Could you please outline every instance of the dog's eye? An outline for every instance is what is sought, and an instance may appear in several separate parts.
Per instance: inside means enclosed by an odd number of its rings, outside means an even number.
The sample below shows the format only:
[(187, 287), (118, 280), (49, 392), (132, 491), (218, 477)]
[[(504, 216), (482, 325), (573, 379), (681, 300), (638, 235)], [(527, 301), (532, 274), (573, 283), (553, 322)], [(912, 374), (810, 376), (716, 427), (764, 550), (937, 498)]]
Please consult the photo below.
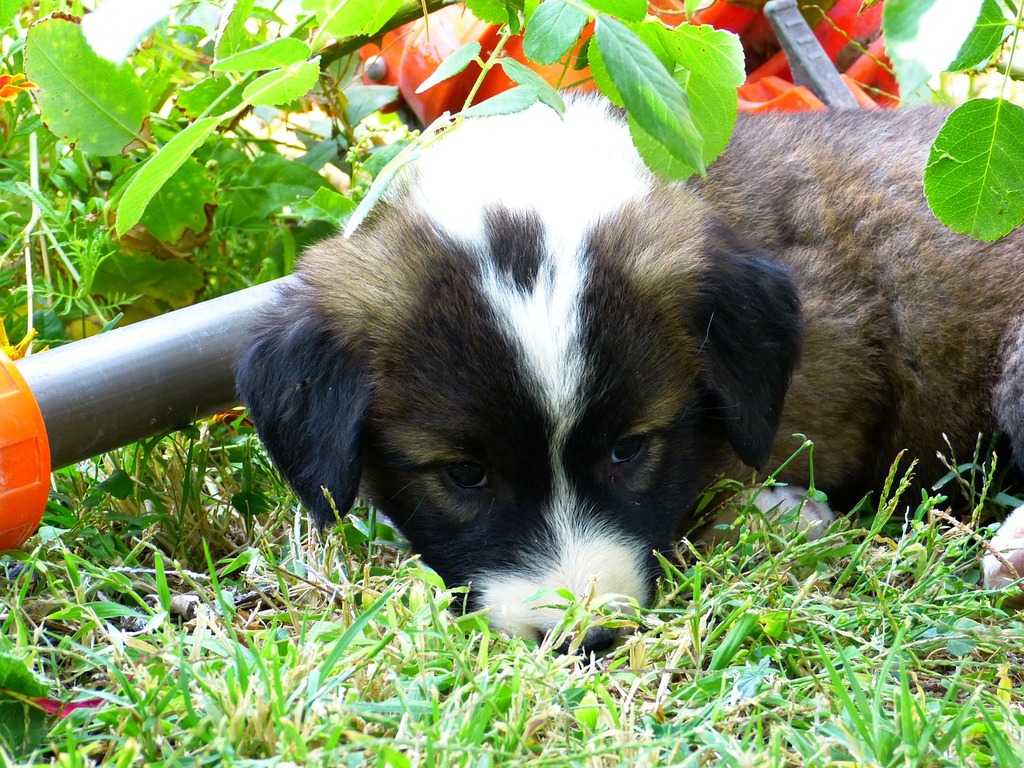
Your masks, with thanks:
[(644, 435), (634, 435), (622, 439), (612, 447), (611, 459), (613, 464), (622, 464), (634, 460), (643, 450), (647, 442), (647, 437)]
[(480, 489), (488, 486), (488, 477), (483, 467), (475, 462), (465, 461), (450, 463), (445, 469), (447, 475), (454, 484), (464, 489)]

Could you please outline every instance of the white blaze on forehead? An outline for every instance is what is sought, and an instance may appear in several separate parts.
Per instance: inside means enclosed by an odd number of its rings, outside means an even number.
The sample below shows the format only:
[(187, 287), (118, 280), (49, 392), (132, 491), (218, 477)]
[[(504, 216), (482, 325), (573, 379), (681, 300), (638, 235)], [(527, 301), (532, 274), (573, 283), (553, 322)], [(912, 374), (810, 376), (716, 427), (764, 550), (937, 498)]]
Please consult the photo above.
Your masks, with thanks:
[[(585, 368), (582, 346), (581, 298), (588, 270), (583, 249), (587, 235), (597, 222), (652, 190), (655, 182), (635, 151), (625, 121), (609, 112), (609, 105), (600, 99), (569, 97), (564, 118), (542, 104), (516, 114), (468, 120), (421, 154), (395, 189), (395, 196), (403, 195), (401, 203), (421, 210), (438, 228), (482, 257), (483, 290), (501, 325), (521, 353), (524, 364), (558, 430), (564, 436), (577, 416), (576, 406)], [(517, 285), (488, 258), (490, 245), (485, 228), (485, 211), (499, 209), (534, 216), (542, 226), (544, 250), (536, 281), (527, 289)]]
[(578, 396), (585, 369), (585, 362), (581, 342), (580, 298), (585, 278), (585, 270), (579, 258), (561, 260), (557, 264), (543, 263), (531, 291), (523, 290), (492, 267), (485, 268), (482, 287), (496, 314), (503, 329), (509, 334), (522, 356), (532, 380), (540, 389), (542, 401), (563, 437), (577, 417)]

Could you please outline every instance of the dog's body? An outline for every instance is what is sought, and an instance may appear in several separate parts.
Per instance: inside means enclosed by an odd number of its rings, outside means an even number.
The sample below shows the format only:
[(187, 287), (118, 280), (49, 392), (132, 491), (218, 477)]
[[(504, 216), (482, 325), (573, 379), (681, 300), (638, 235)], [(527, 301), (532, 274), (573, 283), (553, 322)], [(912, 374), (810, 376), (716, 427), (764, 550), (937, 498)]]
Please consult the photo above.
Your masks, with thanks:
[[(836, 499), (853, 499), (878, 486), (900, 449), (923, 461), (920, 477), (935, 478), (934, 456), (948, 435), (956, 455), (971, 456), (979, 432), (1006, 431), (1018, 459), (1024, 456), (1024, 237), (1016, 233), (992, 245), (955, 235), (934, 220), (922, 197), (921, 178), (928, 147), (943, 117), (931, 111), (849, 113), (741, 119), (731, 146), (704, 179), (668, 186), (651, 176), (634, 152), (623, 117), (602, 101), (576, 97), (563, 120), (545, 106), (507, 117), (468, 120), (402, 172), (382, 203), (352, 237), (329, 240), (308, 253), (299, 267), (300, 280), (239, 365), (239, 389), (271, 454), (321, 524), (334, 518), (323, 487), (344, 512), (361, 487), (450, 585), (470, 584), (468, 606), (492, 608), (492, 624), (510, 631), (541, 635), (557, 622), (551, 590), (612, 592), (649, 600), (657, 572), (653, 550), (666, 550), (689, 524), (699, 492), (718, 477), (776, 468), (799, 444), (789, 436), (801, 432), (814, 441), (814, 482)], [(781, 476), (792, 484), (807, 485), (809, 467), (797, 460)]]

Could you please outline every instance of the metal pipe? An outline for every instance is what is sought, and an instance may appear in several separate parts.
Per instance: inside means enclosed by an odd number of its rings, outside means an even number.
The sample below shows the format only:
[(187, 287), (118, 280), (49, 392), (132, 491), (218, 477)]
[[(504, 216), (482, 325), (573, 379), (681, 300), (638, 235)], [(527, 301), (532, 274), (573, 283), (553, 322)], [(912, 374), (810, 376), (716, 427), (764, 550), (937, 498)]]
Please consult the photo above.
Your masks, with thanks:
[(776, 34), (789, 62), (794, 84), (807, 86), (825, 105), (832, 107), (855, 108), (860, 107), (855, 98), (840, 77), (835, 67), (799, 10), (797, 0), (770, 0), (764, 7), (764, 12)]
[(16, 363), (42, 413), (50, 446), (51, 468), (56, 469), (229, 408), (237, 403), (234, 382), (235, 365), (243, 343), (251, 337), (260, 316), (274, 303), (281, 285), (293, 279), (289, 277), (263, 284), (159, 316), (22, 359)]

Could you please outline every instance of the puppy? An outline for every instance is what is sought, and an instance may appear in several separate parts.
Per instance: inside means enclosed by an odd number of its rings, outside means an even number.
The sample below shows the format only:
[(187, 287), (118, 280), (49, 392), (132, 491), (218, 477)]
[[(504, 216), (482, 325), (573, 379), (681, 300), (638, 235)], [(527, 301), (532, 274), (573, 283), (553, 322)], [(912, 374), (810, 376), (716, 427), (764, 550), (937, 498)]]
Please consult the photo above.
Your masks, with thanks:
[[(776, 468), (799, 444), (790, 435), (801, 432), (814, 441), (814, 484), (844, 504), (879, 486), (898, 451), (920, 459), (919, 478), (935, 480), (945, 433), (958, 455), (970, 455), (979, 433), (1004, 430), (1019, 461), (1024, 455), (1024, 239), (1018, 232), (990, 245), (952, 233), (933, 218), (922, 196), (922, 167), (943, 115), (932, 111), (852, 112), (741, 118), (729, 148), (704, 178), (668, 185), (650, 174), (634, 150), (623, 114), (598, 98), (573, 97), (563, 118), (543, 105), (503, 117), (468, 119), (404, 168), (375, 210), (351, 237), (330, 238), (304, 255), (297, 277), (239, 362), (238, 388), (272, 457), (320, 525), (335, 519), (325, 489), (342, 513), (359, 493), (380, 507), (449, 586), (468, 585), (467, 609), (489, 608), (494, 627), (540, 638), (559, 621), (556, 591), (623, 595), (644, 604), (652, 595), (658, 570), (654, 552), (667, 550), (692, 525), (696, 498), (715, 479)], [(1021, 519), (999, 543), (1005, 557), (986, 560), (987, 583), (1002, 586), (1024, 568)], [(792, 486), (768, 500), (798, 503), (810, 477), (806, 460), (793, 462), (780, 477)], [(608, 632), (585, 636), (584, 648), (597, 649), (612, 641)]]

